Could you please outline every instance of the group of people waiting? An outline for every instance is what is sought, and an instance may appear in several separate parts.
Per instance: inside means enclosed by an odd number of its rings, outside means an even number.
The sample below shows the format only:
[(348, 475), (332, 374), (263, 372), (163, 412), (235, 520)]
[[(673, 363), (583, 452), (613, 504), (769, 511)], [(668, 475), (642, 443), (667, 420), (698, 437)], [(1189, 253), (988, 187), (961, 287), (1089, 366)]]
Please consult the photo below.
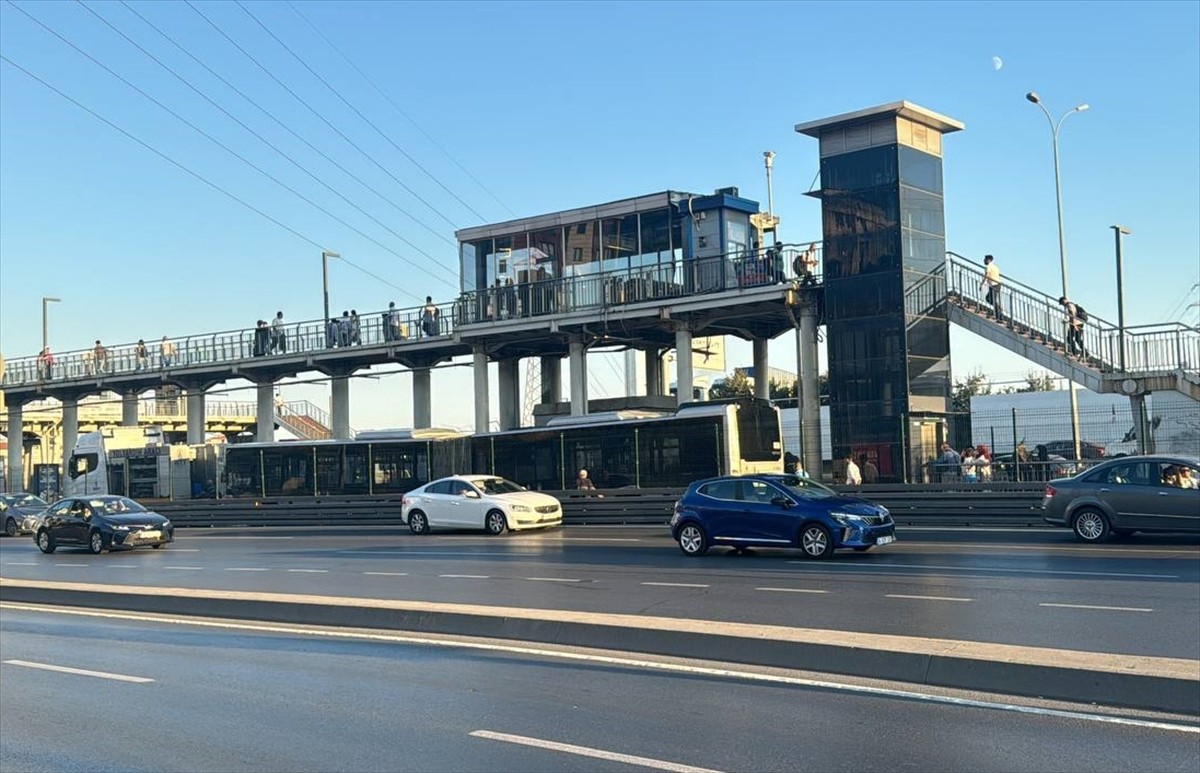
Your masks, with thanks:
[[(110, 373), (112, 366), (109, 349), (97, 338), (92, 349), (83, 353), (82, 359), (84, 374), (88, 376), (98, 376)], [(36, 364), (39, 380), (53, 380), (58, 361), (49, 346), (45, 346), (37, 358)], [(152, 349), (143, 339), (139, 339), (132, 349), (134, 372), (141, 372), (150, 370), (152, 362)], [(178, 353), (177, 345), (164, 335), (157, 349), (159, 368), (164, 369), (172, 367), (176, 364)]]
[(287, 349), (287, 339), (284, 326), (283, 311), (278, 311), (275, 317), (269, 322), (259, 319), (256, 325), (253, 349), (253, 356), (264, 356), (269, 354), (286, 353)]
[(940, 482), (987, 482), (992, 480), (992, 454), (987, 445), (981, 444), (974, 448), (968, 447), (961, 454), (953, 449), (948, 442), (942, 444), (941, 453), (932, 464)]

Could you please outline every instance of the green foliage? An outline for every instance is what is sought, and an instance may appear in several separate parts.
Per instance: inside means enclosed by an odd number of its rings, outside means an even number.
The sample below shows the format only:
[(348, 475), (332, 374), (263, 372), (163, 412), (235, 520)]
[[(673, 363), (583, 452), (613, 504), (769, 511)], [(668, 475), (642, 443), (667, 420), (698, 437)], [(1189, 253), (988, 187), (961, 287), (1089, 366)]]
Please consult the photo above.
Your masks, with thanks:
[(965, 413), (970, 412), (970, 401), (973, 396), (992, 394), (992, 388), (985, 374), (980, 370), (972, 372), (965, 380), (957, 380), (953, 389), (952, 402), (952, 410)]

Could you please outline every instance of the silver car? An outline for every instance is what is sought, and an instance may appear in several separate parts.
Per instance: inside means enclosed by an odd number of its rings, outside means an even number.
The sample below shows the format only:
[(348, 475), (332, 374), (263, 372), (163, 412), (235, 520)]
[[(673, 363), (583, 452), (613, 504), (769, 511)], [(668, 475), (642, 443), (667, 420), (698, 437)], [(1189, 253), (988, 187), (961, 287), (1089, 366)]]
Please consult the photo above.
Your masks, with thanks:
[(1045, 521), (1053, 525), (1070, 527), (1079, 539), (1086, 542), (1099, 542), (1113, 534), (1124, 535), (1136, 532), (1200, 532), (1200, 461), (1195, 457), (1165, 455), (1116, 457), (1073, 477), (1053, 480), (1047, 484), (1042, 505)]
[(38, 517), (50, 505), (35, 495), (23, 493), (16, 494), (0, 494), (0, 516), (3, 520), (3, 532), (5, 536), (13, 537), (23, 533), (34, 533)]

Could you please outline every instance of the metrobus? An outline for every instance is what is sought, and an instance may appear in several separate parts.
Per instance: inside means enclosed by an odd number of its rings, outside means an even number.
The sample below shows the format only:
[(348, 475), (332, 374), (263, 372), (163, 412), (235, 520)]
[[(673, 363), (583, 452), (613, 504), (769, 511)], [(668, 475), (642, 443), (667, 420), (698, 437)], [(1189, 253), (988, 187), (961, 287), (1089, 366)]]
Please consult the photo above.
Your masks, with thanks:
[(362, 432), (353, 440), (292, 441), (236, 444), (225, 447), (221, 495), (229, 497), (325, 496), (402, 494), (430, 481), (455, 473), (496, 474), (535, 490), (564, 490), (572, 487), (580, 469), (587, 469), (598, 488), (683, 488), (696, 479), (720, 475), (783, 471), (783, 454), (778, 410), (768, 401), (747, 398), (684, 404), (671, 414), (623, 411), (552, 419), (547, 426), (475, 435), (440, 429)]

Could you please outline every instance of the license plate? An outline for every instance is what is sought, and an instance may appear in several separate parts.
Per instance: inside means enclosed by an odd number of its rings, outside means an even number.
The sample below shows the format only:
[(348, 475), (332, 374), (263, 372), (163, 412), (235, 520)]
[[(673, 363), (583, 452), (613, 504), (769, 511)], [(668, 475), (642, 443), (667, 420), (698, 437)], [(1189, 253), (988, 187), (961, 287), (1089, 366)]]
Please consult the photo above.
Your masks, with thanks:
[(878, 545), (885, 545), (891, 543), (895, 541), (895, 537), (890, 535), (885, 536), (881, 536), (877, 538), (876, 543)]
[(162, 535), (160, 531), (142, 531), (137, 535), (138, 541), (155, 541), (160, 539)]

